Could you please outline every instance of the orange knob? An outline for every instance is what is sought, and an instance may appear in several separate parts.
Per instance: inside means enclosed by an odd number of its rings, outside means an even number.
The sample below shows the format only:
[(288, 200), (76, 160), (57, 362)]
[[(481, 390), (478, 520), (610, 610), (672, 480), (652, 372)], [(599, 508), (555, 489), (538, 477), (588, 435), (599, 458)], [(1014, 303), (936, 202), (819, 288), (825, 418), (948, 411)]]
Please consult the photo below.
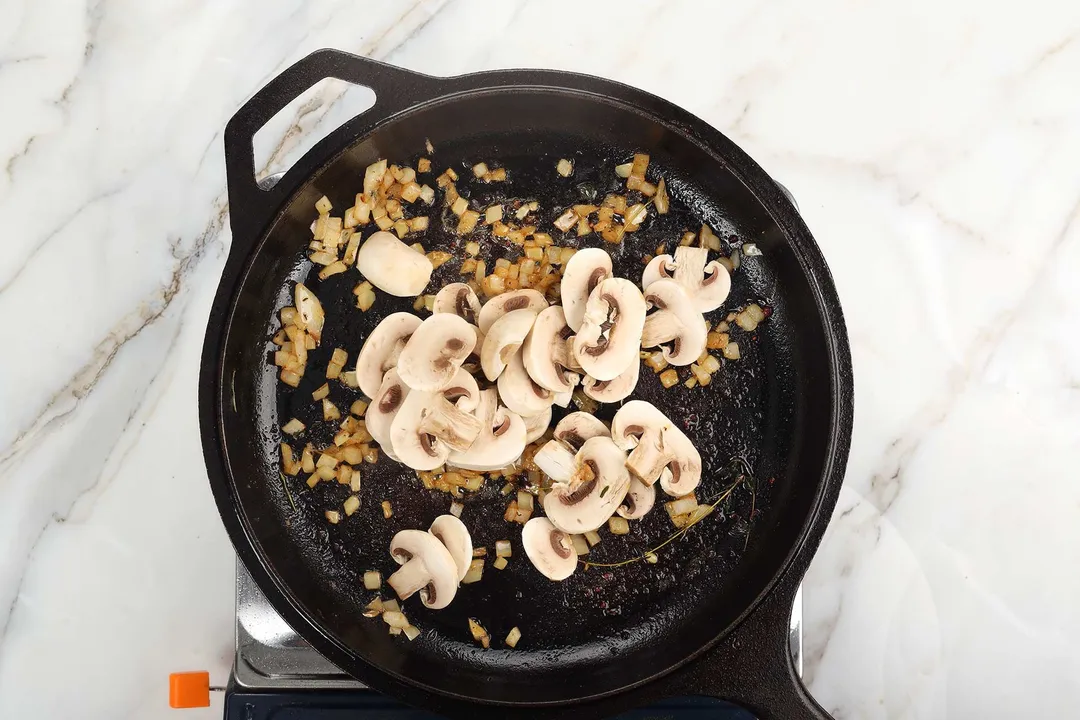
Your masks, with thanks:
[(210, 705), (210, 685), (208, 672), (180, 672), (169, 674), (169, 700), (171, 708), (187, 708), (206, 707)]

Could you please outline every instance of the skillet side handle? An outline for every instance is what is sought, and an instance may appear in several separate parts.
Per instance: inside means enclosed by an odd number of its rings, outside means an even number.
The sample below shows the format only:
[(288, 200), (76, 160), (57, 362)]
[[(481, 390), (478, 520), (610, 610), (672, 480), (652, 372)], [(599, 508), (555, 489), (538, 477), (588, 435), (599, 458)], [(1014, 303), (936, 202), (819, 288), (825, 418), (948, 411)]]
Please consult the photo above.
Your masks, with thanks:
[(722, 699), (742, 706), (761, 720), (832, 720), (831, 716), (814, 700), (800, 680), (791, 656), (789, 631), (791, 612), (802, 571), (788, 573), (761, 604), (727, 638), (680, 673), (665, 694), (706, 695)]
[(332, 49), (322, 49), (312, 53), (288, 68), (255, 93), (228, 122), (223, 136), (233, 244), (230, 254), (247, 253), (287, 194), (284, 188), (275, 188), (272, 181), (261, 185), (256, 181), (253, 144), (254, 135), (282, 109), (323, 79), (334, 78), (371, 89), (376, 95), (375, 105), (363, 114), (374, 114), (384, 119), (423, 100), (431, 97), (436, 78), (415, 73), (363, 57)]

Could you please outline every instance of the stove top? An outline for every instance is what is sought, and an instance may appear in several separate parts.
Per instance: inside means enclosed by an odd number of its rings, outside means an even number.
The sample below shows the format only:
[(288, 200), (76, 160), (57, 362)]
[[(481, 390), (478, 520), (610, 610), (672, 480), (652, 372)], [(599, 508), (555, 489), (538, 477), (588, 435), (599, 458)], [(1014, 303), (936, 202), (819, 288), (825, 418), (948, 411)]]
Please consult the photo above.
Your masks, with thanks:
[[(409, 708), (366, 688), (363, 684), (347, 675), (313, 649), (276, 613), (239, 560), (236, 575), (236, 656), (226, 701), (225, 720), (270, 720), (356, 717), (357, 710), (365, 717), (404, 720), (431, 719), (432, 715)], [(750, 718), (745, 712), (727, 704), (701, 698), (673, 700), (643, 712), (642, 717), (689, 718)], [(790, 648), (797, 672), (802, 673), (802, 596), (800, 590), (796, 598), (790, 623)]]

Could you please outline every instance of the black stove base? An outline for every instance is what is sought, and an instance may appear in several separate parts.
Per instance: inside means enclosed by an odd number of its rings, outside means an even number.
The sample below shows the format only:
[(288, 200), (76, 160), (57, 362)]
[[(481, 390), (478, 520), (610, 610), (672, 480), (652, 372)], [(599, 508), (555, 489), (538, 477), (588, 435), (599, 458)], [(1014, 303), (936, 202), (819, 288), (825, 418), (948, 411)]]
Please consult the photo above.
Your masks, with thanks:
[[(439, 716), (403, 705), (392, 699), (371, 691), (350, 691), (304, 690), (280, 692), (255, 692), (232, 688), (226, 692), (224, 720), (440, 720)], [(620, 715), (611, 720), (753, 720), (753, 716), (742, 709), (727, 703), (709, 698), (693, 697), (672, 699), (652, 706)]]

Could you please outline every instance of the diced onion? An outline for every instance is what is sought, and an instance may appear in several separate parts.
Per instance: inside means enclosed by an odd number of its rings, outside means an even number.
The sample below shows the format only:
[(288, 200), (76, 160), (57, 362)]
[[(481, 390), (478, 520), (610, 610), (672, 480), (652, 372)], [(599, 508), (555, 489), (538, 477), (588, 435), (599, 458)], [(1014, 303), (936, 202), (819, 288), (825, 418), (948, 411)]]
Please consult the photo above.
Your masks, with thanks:
[(381, 573), (377, 571), (368, 571), (364, 573), (363, 582), (365, 589), (370, 590), (377, 590), (381, 587), (382, 581)]
[(449, 510), (450, 514), (456, 517), (460, 518), (464, 507), (461, 503), (455, 501), (452, 502)]
[(462, 580), (462, 584), (472, 584), (480, 581), (482, 578), (484, 567), (484, 561), (483, 557), (478, 557), (471, 561), (468, 571)]
[(729, 342), (726, 347), (723, 348), (722, 352), (725, 358), (729, 360), (738, 360), (741, 356), (739, 346), (737, 342)]
[(382, 616), (385, 623), (392, 627), (403, 629), (411, 624), (410, 623), (405, 615), (399, 611), (385, 611)]
[(597, 531), (593, 530), (585, 533), (585, 538), (590, 546), (594, 546), (600, 543), (601, 537)]
[(579, 534), (571, 535), (571, 541), (575, 550), (578, 555), (588, 554), (590, 546), (584, 536)]
[(615, 167), (615, 172), (618, 177), (623, 178), (628, 178), (630, 174), (633, 163), (624, 163)]
[(497, 557), (492, 566), (499, 570), (502, 570), (506, 568), (508, 564), (508, 561), (506, 557)]
[(400, 607), (398, 601), (395, 599), (391, 599), (387, 600), (382, 600), (382, 607), (384, 611), (400, 611)]
[(627, 535), (630, 531), (629, 523), (626, 519), (619, 516), (613, 516), (608, 521), (609, 531), (614, 535)]
[(533, 509), (534, 499), (532, 494), (526, 491), (522, 490), (517, 492), (517, 501), (519, 510), (528, 511), (532, 511)]
[(498, 557), (510, 557), (512, 554), (512, 549), (510, 541), (506, 540), (500, 540), (495, 543), (496, 555)]
[(329, 213), (332, 208), (331, 202), (324, 194), (315, 204), (315, 208), (319, 214), (324, 214)]
[(415, 640), (421, 633), (419, 629), (411, 625), (407, 625), (403, 630), (403, 634), (411, 641)]
[(305, 425), (297, 418), (293, 418), (281, 428), (283, 432), (290, 435), (298, 433), (305, 429)]
[(561, 177), (568, 177), (572, 175), (574, 168), (573, 163), (571, 160), (563, 158), (558, 161), (556, 170)]
[(384, 516), (384, 518), (389, 519), (392, 517), (393, 513), (390, 501), (382, 501), (381, 505)]
[(670, 516), (674, 516), (689, 513), (693, 511), (699, 506), (696, 497), (691, 494), (666, 503), (665, 507)]
[(508, 634), (505, 640), (506, 645), (512, 648), (515, 648), (521, 638), (521, 632), (518, 627), (514, 627)]
[(340, 512), (329, 510), (325, 512), (326, 519), (332, 524), (337, 524), (340, 520)]
[[(343, 509), (346, 515), (350, 516), (358, 510), (360, 506), (360, 501), (359, 497), (355, 495), (352, 495), (346, 499), (343, 505)], [(346, 466), (342, 466), (342, 470), (349, 470), (349, 477), (351, 480), (351, 470)], [(377, 588), (368, 588), (372, 590)]]
[(487, 165), (482, 162), (477, 164), (472, 167), (472, 171), (474, 175), (477, 179), (483, 178), (489, 171)]
[(664, 388), (671, 388), (679, 382), (678, 372), (673, 368), (669, 368), (659, 374), (659, 378)]

